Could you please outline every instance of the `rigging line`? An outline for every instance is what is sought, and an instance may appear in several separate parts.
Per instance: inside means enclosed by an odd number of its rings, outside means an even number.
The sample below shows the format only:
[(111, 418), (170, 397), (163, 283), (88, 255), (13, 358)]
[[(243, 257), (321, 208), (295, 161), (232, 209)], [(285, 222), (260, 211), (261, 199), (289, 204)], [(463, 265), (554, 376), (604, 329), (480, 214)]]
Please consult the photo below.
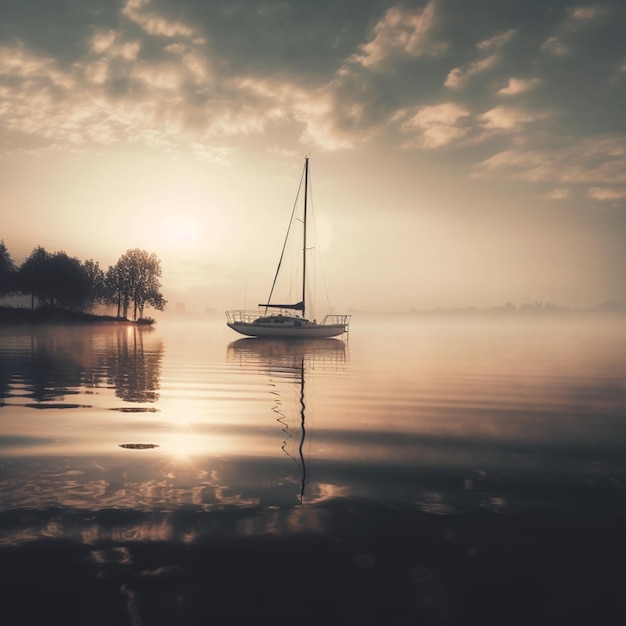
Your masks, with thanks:
[(329, 313), (333, 313), (332, 307), (330, 303), (329, 295), (324, 267), (322, 259), (320, 255), (320, 260), (319, 262), (321, 270), (322, 276), (327, 305)]
[[(324, 292), (329, 313), (333, 313), (330, 302), (326, 278), (326, 275), (323, 262), (322, 253), (316, 256), (321, 271), (324, 288)], [(311, 212), (313, 217), (314, 231), (316, 239), (315, 243), (317, 244), (317, 230), (316, 214), (314, 209), (313, 194), (313, 187), (311, 177), (309, 177), (309, 184), (311, 203), (310, 201)], [(314, 292), (316, 289), (316, 281), (314, 281)]]
[[(298, 188), (287, 230), (287, 234), (286, 234), (278, 264), (268, 299), (267, 300), (267, 304), (271, 303), (271, 300), (284, 255), (289, 235), (296, 211), (297, 205), (301, 190), (304, 177), (304, 172), (303, 170)], [(266, 305), (264, 314), (267, 314), (268, 307)]]
[(311, 309), (313, 313), (312, 317), (316, 320), (317, 284), (317, 256), (316, 252), (317, 240), (317, 229), (316, 216), (314, 208), (313, 187), (313, 183), (310, 163), (309, 166), (309, 182), (308, 186), (309, 204), (309, 210), (311, 217), (311, 221), (313, 225), (313, 244), (315, 245), (307, 247), (307, 252), (311, 251), (312, 281), (309, 281), (310, 299), (312, 303)]

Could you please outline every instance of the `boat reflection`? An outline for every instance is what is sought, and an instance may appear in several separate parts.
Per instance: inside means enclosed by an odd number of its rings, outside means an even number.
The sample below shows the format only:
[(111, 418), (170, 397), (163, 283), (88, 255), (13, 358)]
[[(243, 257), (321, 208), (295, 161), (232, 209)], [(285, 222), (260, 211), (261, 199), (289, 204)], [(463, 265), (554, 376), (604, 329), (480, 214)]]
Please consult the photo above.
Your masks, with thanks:
[(261, 338), (242, 338), (230, 343), (228, 347), (228, 361), (246, 368), (258, 368), (273, 374), (299, 377), (301, 364), (305, 364), (308, 371), (315, 369), (321, 369), (331, 371), (340, 369), (348, 364), (348, 352), (346, 343), (342, 340), (331, 338), (306, 339), (300, 340)]
[[(344, 341), (332, 338), (322, 338), (298, 341), (264, 338), (243, 338), (228, 344), (228, 362), (237, 364), (241, 368), (266, 372), (270, 377), (285, 380), (299, 388), (297, 407), (293, 409), (298, 415), (290, 415), (289, 407), (285, 406), (281, 400), (280, 393), (276, 391), (276, 403), (272, 409), (285, 437), (281, 446), (283, 453), (289, 457), (300, 466), (301, 474), (299, 501), (303, 503), (308, 476), (305, 449), (306, 431), (306, 415), (307, 407), (305, 389), (307, 376), (314, 371), (339, 371), (347, 365), (348, 361), (347, 347)], [(299, 437), (292, 433), (294, 423), (298, 423)], [(296, 449), (292, 452), (290, 444), (292, 440), (297, 442)]]

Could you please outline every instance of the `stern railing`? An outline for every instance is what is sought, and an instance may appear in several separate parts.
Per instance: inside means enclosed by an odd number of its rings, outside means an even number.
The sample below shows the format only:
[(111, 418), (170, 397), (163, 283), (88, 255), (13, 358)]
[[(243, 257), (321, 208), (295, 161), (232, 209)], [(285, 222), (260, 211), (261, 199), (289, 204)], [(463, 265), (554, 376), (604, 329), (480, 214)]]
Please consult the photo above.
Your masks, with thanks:
[(351, 316), (352, 315), (346, 314), (329, 314), (324, 317), (322, 321), (322, 325), (342, 325), (348, 328)]

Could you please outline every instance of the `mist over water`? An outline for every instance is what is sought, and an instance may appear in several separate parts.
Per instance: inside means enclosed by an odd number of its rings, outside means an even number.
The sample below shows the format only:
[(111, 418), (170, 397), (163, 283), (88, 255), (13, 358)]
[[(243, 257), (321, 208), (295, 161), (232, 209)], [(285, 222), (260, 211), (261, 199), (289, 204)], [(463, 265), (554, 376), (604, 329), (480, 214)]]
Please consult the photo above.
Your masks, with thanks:
[[(186, 623), (264, 615), (272, 617), (301, 614), (294, 576), (308, 595), (306, 624), (332, 615), (350, 623), (402, 623), (419, 619), (434, 623), (522, 623), (532, 613), (540, 624), (585, 612), (591, 618), (619, 619), (625, 615), (618, 591), (625, 578), (616, 567), (626, 552), (621, 530), (626, 512), (626, 324), (622, 318), (556, 316), (529, 320), (484, 318), (356, 318), (343, 341), (288, 342), (238, 338), (219, 318), (161, 323), (153, 329), (105, 325), (79, 328), (14, 326), (0, 330), (0, 548), (3, 554), (2, 593), (15, 604), (28, 595), (42, 596), (66, 623), (101, 623), (82, 619), (85, 613), (107, 615), (117, 623)], [(45, 602), (20, 609), (34, 622), (44, 610)], [(272, 604), (280, 588), (289, 596), (288, 604)], [(197, 591), (213, 584), (220, 598)]]

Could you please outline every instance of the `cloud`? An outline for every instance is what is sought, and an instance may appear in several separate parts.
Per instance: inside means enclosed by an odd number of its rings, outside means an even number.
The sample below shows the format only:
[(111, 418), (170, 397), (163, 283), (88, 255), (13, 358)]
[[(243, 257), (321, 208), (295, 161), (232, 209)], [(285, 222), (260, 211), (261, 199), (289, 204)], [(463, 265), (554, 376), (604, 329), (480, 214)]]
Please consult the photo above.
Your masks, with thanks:
[(134, 62), (134, 54), (117, 54), (121, 50), (127, 49), (118, 34), (95, 38), (90, 58), (73, 64), (70, 68), (61, 68), (55, 59), (38, 56), (20, 49), (0, 49), (0, 74), (13, 77), (1, 87), (0, 125), (7, 131), (36, 138), (41, 148), (55, 149), (64, 146), (74, 150), (94, 144), (133, 143), (168, 149), (185, 149), (191, 138), (198, 143), (209, 142), (210, 138), (257, 131), (276, 114), (272, 109), (261, 111), (242, 103), (232, 82), (225, 85), (222, 99), (210, 99), (211, 72), (202, 56), (193, 51), (174, 59)]
[(11, 92), (11, 87), (16, 81), (25, 80), (27, 88), (34, 90), (41, 88), (49, 88), (53, 86), (64, 89), (68, 89), (74, 86), (73, 79), (60, 69), (54, 59), (39, 56), (25, 49), (21, 44), (15, 47), (0, 47), (0, 77), (5, 77), (11, 79), (5, 82), (5, 89)]
[[(339, 61), (333, 77), (312, 91), (314, 106), (313, 123), (307, 120), (306, 140), (311, 138), (311, 128), (316, 127), (316, 137), (325, 137), (322, 143), (327, 147), (352, 147), (365, 142), (384, 128), (387, 121), (399, 109), (404, 110), (401, 101), (407, 98), (407, 94), (417, 89), (414, 72), (426, 58), (433, 59), (445, 49), (445, 45), (436, 40), (438, 0), (432, 0), (421, 9), (414, 9), (401, 5), (393, 6), (385, 11), (365, 34), (365, 43), (357, 43), (352, 52)], [(323, 100), (324, 104), (323, 114), (319, 104)], [(299, 106), (298, 114), (303, 110)]]
[[(548, 113), (525, 106), (498, 106), (494, 96), (513, 99), (543, 85), (540, 96), (549, 99), (553, 83), (541, 73), (554, 60), (518, 57), (536, 50), (545, 33), (562, 37), (573, 28), (562, 24), (588, 24), (600, 14), (594, 9), (569, 11), (560, 24), (528, 38), (527, 25), (515, 20), (493, 22), (480, 12), (451, 16), (449, 3), (433, 0), (416, 8), (411, 2), (393, 5), (391, 0), (354, 12), (361, 2), (328, 4), (330, 13), (312, 7), (303, 21), (295, 3), (275, 1), (250, 10), (238, 3), (165, 2), (161, 0), (125, 0), (117, 12), (92, 13), (80, 31), (75, 23), (72, 52), (43, 49), (32, 34), (30, 45), (12, 40), (0, 50), (0, 128), (5, 152), (22, 139), (40, 147), (82, 149), (91, 144), (105, 145), (120, 142), (143, 143), (169, 151), (190, 150), (204, 154), (197, 146), (212, 146), (221, 161), (228, 159), (230, 138), (281, 131), (293, 133), (296, 139), (329, 150), (354, 148), (387, 133), (400, 132), (402, 146), (432, 149), (460, 144), (472, 150), (480, 144), (480, 157), (468, 151), (465, 156), (486, 165), (485, 153), (496, 141), (501, 155), (510, 146), (517, 155), (522, 139), (527, 149), (539, 141), (554, 140), (565, 128), (574, 138), (585, 134), (585, 124), (566, 128), (575, 104), (554, 101), (551, 111), (559, 114), (560, 129), (542, 124), (539, 133), (532, 126), (548, 118)], [(459, 19), (468, 23), (466, 36), (443, 43), (443, 33), (454, 32)], [(490, 77), (487, 86), (477, 82), (468, 93), (455, 92), (481, 74)], [(623, 64), (624, 53), (613, 59), (613, 69)]]
[(94, 35), (91, 40), (91, 49), (94, 54), (101, 56), (106, 56), (110, 58), (119, 57), (127, 61), (134, 61), (137, 57), (142, 45), (137, 41), (120, 41), (120, 35), (113, 30), (109, 30), (105, 32), (100, 32)]
[(606, 14), (606, 8), (600, 5), (591, 5), (585, 7), (581, 6), (572, 8), (568, 10), (569, 18), (564, 27), (574, 30), (582, 23), (593, 20)]
[(565, 188), (556, 188), (544, 194), (542, 197), (549, 200), (565, 200), (571, 198), (571, 193), (569, 189)]
[(325, 150), (350, 149), (355, 146), (355, 137), (338, 123), (342, 106), (349, 108), (343, 115), (349, 117), (358, 117), (360, 104), (356, 103), (338, 103), (331, 89), (325, 88), (314, 90), (303, 88), (274, 79), (248, 77), (235, 80), (237, 92), (245, 98), (246, 92), (253, 95), (259, 112), (266, 111), (264, 122), (296, 120), (304, 127), (300, 139), (304, 143), (313, 144)]
[(556, 28), (555, 33), (546, 39), (541, 46), (542, 50), (556, 56), (568, 56), (571, 52), (571, 40), (573, 35), (581, 30), (589, 23), (608, 14), (607, 8), (600, 5), (591, 5), (589, 6), (581, 6), (567, 9), (566, 16)]
[(414, 58), (426, 55), (436, 54), (442, 51), (442, 44), (433, 41), (433, 31), (436, 20), (436, 2), (432, 0), (421, 10), (416, 10), (401, 6), (390, 7), (374, 28), (374, 38), (367, 43), (360, 46), (360, 51), (351, 57), (350, 61), (357, 63), (366, 68), (375, 69), (383, 67), (397, 59), (405, 57)]
[(498, 93), (502, 95), (516, 95), (530, 91), (540, 84), (541, 80), (537, 78), (527, 79), (509, 78), (507, 86), (500, 89)]
[(402, 112), (396, 115), (394, 119), (398, 119), (402, 116), (406, 117), (401, 124), (401, 129), (407, 137), (406, 147), (413, 145), (425, 148), (438, 148), (449, 144), (465, 136), (468, 131), (463, 124), (464, 120), (470, 116), (469, 112), (459, 105), (450, 102), (437, 105), (420, 107), (413, 113)]
[(476, 176), (504, 178), (523, 180), (531, 183), (573, 187), (592, 186), (594, 191), (588, 196), (597, 199), (616, 199), (616, 185), (626, 185), (626, 136), (593, 136), (578, 140), (565, 147), (524, 150), (511, 149), (500, 152), (482, 161), (476, 168)]
[[(373, 30), (374, 39), (358, 49), (361, 65), (349, 61), (349, 56), (336, 58), (338, 71), (317, 84), (300, 75), (274, 74), (272, 67), (246, 69), (214, 45), (209, 47), (196, 31), (178, 18), (165, 17), (151, 0), (128, 0), (119, 12), (116, 28), (97, 27), (85, 38), (83, 54), (65, 66), (54, 58), (13, 46), (0, 50), (0, 74), (12, 80), (0, 84), (0, 125), (8, 135), (32, 138), (42, 149), (82, 149), (92, 144), (139, 143), (169, 151), (190, 150), (197, 154), (207, 154), (197, 146), (209, 144), (219, 151), (218, 160), (224, 161), (229, 155), (215, 140), (264, 133), (270, 124), (298, 124), (301, 141), (329, 150), (351, 148), (368, 137), (366, 129), (375, 113), (376, 84), (368, 82), (369, 71), (399, 57), (425, 54), (435, 48), (429, 36), (434, 18), (434, 2), (419, 12), (396, 6), (382, 15)], [(361, 67), (361, 73), (341, 70), (351, 65)], [(290, 45), (291, 38), (276, 41), (278, 46)], [(4, 141), (3, 150), (11, 150), (11, 142)]]
[[(474, 116), (467, 107), (457, 103), (447, 102), (436, 105), (402, 109), (390, 118), (392, 123), (398, 123), (405, 138), (404, 147), (438, 148), (463, 139), (464, 145), (477, 144), (495, 133), (519, 134), (527, 130), (529, 125), (549, 117), (548, 113), (528, 110), (522, 107), (498, 106), (478, 116)], [(513, 165), (513, 156), (521, 153), (512, 152), (504, 152), (482, 162), (485, 169)], [(524, 135), (525, 142), (529, 141), (529, 136)]]
[(127, 0), (122, 12), (124, 16), (136, 23), (150, 35), (159, 35), (172, 38), (180, 35), (189, 36), (193, 34), (193, 30), (187, 26), (173, 20), (169, 20), (155, 12), (148, 10), (152, 0)]
[[(312, 109), (317, 99), (310, 93), (295, 95), (297, 90), (273, 84), (263, 97), (242, 79), (220, 76), (218, 88), (216, 73), (202, 39), (180, 23), (157, 15), (147, 0), (129, 0), (122, 10), (122, 16), (140, 24), (145, 31), (141, 38), (121, 20), (119, 29), (98, 29), (86, 40), (85, 54), (68, 65), (62, 65), (57, 59), (30, 51), (22, 45), (0, 48), (0, 127), (6, 137), (26, 139), (41, 149), (84, 149), (90, 146), (120, 143), (134, 143), (170, 151), (190, 151), (202, 158), (225, 163), (232, 151), (218, 144), (222, 138), (263, 132), (268, 123), (291, 115), (306, 117), (303, 102)], [(330, 136), (329, 124), (322, 114), (312, 115), (306, 132), (313, 136), (322, 138), (325, 145), (339, 145)], [(5, 140), (3, 150), (10, 150), (15, 144)]]
[(587, 192), (588, 197), (596, 200), (605, 201), (619, 200), (620, 199), (626, 198), (626, 188), (619, 189), (608, 187), (590, 187)]
[(498, 106), (479, 116), (479, 119), (485, 128), (489, 130), (510, 131), (520, 131), (526, 125), (548, 117), (547, 113), (533, 112), (529, 111), (520, 107)]
[(477, 48), (481, 50), (490, 49), (494, 48), (498, 49), (508, 42), (514, 37), (516, 33), (515, 29), (509, 29), (509, 30), (482, 41), (477, 44)]
[(463, 87), (472, 76), (479, 74), (494, 67), (499, 60), (498, 50), (512, 39), (517, 32), (511, 29), (482, 41), (476, 46), (479, 50), (484, 51), (494, 50), (494, 52), (488, 56), (471, 62), (461, 67), (453, 68), (448, 74), (443, 86), (453, 89), (457, 89)]
[(564, 56), (568, 55), (570, 51), (569, 47), (564, 44), (558, 36), (552, 36), (545, 40), (541, 47), (541, 49), (555, 56)]
[(492, 55), (483, 59), (470, 63), (466, 69), (455, 68), (449, 72), (443, 86), (454, 89), (459, 88), (463, 86), (471, 76), (485, 71), (493, 67), (496, 63), (498, 59), (497, 55)]

